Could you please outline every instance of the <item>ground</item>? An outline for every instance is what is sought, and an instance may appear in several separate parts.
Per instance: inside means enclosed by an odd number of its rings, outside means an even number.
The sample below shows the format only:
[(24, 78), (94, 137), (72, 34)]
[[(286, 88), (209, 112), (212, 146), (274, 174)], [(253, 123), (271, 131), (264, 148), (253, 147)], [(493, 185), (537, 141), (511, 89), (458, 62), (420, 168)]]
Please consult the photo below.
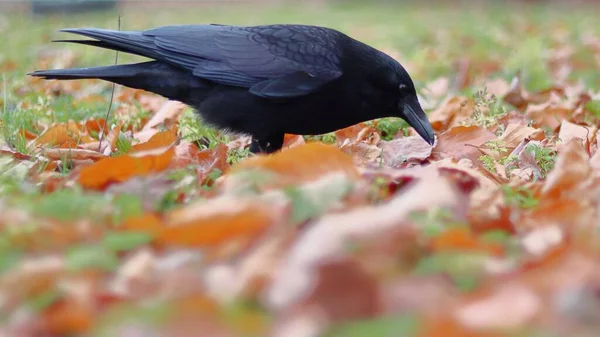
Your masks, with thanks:
[[(598, 332), (600, 271), (600, 153), (597, 146), (600, 109), (600, 26), (593, 14), (598, 8), (556, 3), (491, 5), (456, 2), (431, 5), (318, 1), (302, 7), (291, 4), (228, 4), (139, 8), (131, 4), (121, 9), (121, 30), (143, 29), (165, 24), (224, 23), (247, 25), (286, 22), (324, 25), (341, 30), (394, 56), (409, 70), (438, 139), (432, 149), (399, 119), (381, 119), (316, 137), (286, 136), (285, 150), (272, 156), (250, 156), (247, 137), (220, 133), (202, 124), (187, 106), (141, 91), (112, 85), (99, 81), (42, 81), (25, 75), (40, 69), (114, 64), (115, 52), (49, 42), (70, 36), (56, 31), (68, 27), (118, 28), (117, 12), (37, 18), (21, 11), (0, 13), (1, 124), (0, 129), (0, 290), (1, 334), (9, 336), (197, 336), (199, 331), (212, 336), (591, 336)], [(119, 64), (139, 60), (134, 56), (118, 54)]]

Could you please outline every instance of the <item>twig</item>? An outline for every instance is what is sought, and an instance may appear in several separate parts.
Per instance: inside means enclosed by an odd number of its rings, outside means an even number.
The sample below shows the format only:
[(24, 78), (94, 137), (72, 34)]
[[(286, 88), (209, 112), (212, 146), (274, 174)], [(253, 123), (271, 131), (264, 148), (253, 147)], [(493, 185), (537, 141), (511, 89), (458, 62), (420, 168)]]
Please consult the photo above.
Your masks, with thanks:
[[(98, 148), (98, 152), (102, 151), (101, 150), (102, 142), (104, 140), (104, 136), (105, 128), (108, 123), (108, 121), (110, 114), (113, 102), (116, 83), (112, 82), (112, 89), (109, 104), (105, 118), (105, 122), (101, 130)], [(118, 29), (120, 32), (121, 26), (121, 16), (119, 12), (118, 19)], [(118, 61), (119, 51), (116, 51), (115, 60), (115, 65), (117, 65)]]

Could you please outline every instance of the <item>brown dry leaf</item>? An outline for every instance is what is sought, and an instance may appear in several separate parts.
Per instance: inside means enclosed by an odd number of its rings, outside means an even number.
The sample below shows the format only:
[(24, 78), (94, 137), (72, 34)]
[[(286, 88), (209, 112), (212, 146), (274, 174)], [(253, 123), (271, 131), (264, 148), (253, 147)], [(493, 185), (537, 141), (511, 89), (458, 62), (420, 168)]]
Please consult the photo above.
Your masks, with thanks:
[[(516, 162), (518, 169), (512, 170), (510, 173), (510, 177), (518, 177), (525, 182), (531, 181), (533, 178), (538, 179), (543, 178), (543, 173), (535, 156), (534, 152), (529, 150), (528, 146), (533, 145), (542, 146), (540, 141), (533, 141), (527, 138), (522, 140), (520, 144), (509, 154), (517, 158)], [(506, 163), (507, 166), (512, 164), (514, 162)]]
[(83, 187), (93, 189), (103, 189), (112, 183), (125, 181), (135, 176), (156, 173), (164, 170), (169, 167), (175, 152), (173, 147), (167, 147), (146, 151), (141, 151), (134, 154), (105, 158), (87, 167), (83, 167), (79, 173), (78, 181)]
[(20, 133), (24, 138), (28, 140), (32, 140), (38, 137), (37, 135), (25, 129), (21, 129), (20, 132)]
[(80, 143), (89, 143), (95, 140), (85, 133), (82, 126), (70, 120), (68, 123), (58, 124), (49, 128), (33, 141), (33, 144), (37, 146), (57, 146), (61, 147), (66, 146), (75, 147)]
[(303, 136), (299, 135), (285, 134), (284, 141), (283, 146), (282, 144), (282, 149), (286, 149), (296, 147), (302, 145), (306, 143)]
[(473, 329), (488, 329), (492, 330), (496, 329), (515, 328), (523, 325), (531, 321), (542, 308), (543, 304), (539, 296), (530, 289), (516, 284), (507, 284), (500, 287), (487, 296), (470, 302), (462, 306), (454, 313), (454, 317), (464, 326)]
[(6, 146), (2, 146), (2, 148), (0, 148), (0, 155), (7, 155), (11, 156), (16, 159), (21, 160), (29, 160), (33, 159), (33, 157), (19, 152), (14, 151), (10, 149)]
[(220, 170), (223, 174), (228, 173), (230, 166), (227, 160), (228, 147), (224, 144), (218, 144), (215, 148), (211, 149), (207, 149), (197, 153), (196, 157), (197, 161), (196, 172), (198, 179), (199, 184), (205, 184), (211, 172), (216, 169)]
[(504, 251), (502, 245), (492, 242), (488, 243), (481, 240), (467, 228), (463, 227), (454, 227), (446, 230), (440, 235), (432, 239), (430, 243), (430, 246), (433, 251), (452, 251), (475, 252), (485, 252), (498, 256), (503, 255)]
[[(345, 243), (350, 239), (356, 237), (368, 238), (387, 233), (391, 230), (401, 228), (412, 229), (411, 223), (402, 221), (415, 211), (424, 210), (434, 207), (445, 207), (457, 213), (463, 213), (467, 200), (465, 195), (447, 178), (441, 175), (437, 168), (431, 167), (420, 168), (420, 179), (399, 193), (388, 203), (382, 205), (361, 207), (343, 213), (326, 215), (318, 220), (297, 240), (284, 260), (279, 272), (268, 291), (268, 301), (271, 306), (277, 309), (283, 309), (302, 301), (312, 290), (312, 285), (316, 276), (316, 269), (323, 261), (338, 256), (343, 252)], [(430, 193), (433, 189), (437, 193)]]
[(144, 130), (137, 132), (133, 133), (133, 138), (141, 143), (144, 143), (149, 141), (152, 137), (153, 136), (159, 132), (159, 130), (155, 129), (147, 129), (149, 130)]
[(154, 233), (157, 243), (165, 245), (188, 246), (196, 247), (205, 246), (214, 246), (227, 243), (232, 245), (237, 238), (246, 240), (255, 238), (271, 225), (282, 214), (263, 204), (242, 200), (237, 200), (229, 198), (212, 199), (207, 202), (201, 201), (173, 211), (167, 214), (165, 225)]
[(498, 175), (492, 174), (489, 171), (475, 167), (469, 160), (464, 159), (457, 162), (450, 160), (446, 160), (435, 162), (432, 165), (441, 169), (459, 174), (465, 178), (467, 186), (476, 184), (469, 197), (469, 203), (471, 210), (471, 216), (479, 216), (494, 217), (499, 215), (499, 209), (503, 202), (502, 194), (500, 192), (500, 185), (507, 183), (507, 180), (501, 179)]
[(178, 130), (177, 125), (167, 130), (159, 132), (155, 134), (146, 142), (138, 144), (132, 146), (130, 150), (131, 153), (150, 150), (162, 147), (171, 146), (175, 144), (178, 140)]
[(432, 154), (433, 147), (426, 142), (419, 136), (410, 136), (408, 137), (398, 138), (391, 141), (382, 141), (381, 147), (383, 151), (383, 159), (387, 166), (394, 167), (407, 163), (411, 164), (414, 163), (420, 163), (426, 160)]
[(85, 129), (88, 133), (90, 132), (94, 132), (99, 133), (103, 130), (105, 134), (109, 131), (106, 127), (106, 121), (103, 119), (89, 119), (82, 123), (82, 124)]
[(497, 139), (502, 142), (503, 146), (507, 147), (511, 151), (515, 149), (524, 139), (528, 138), (532, 140), (540, 141), (544, 139), (544, 134), (543, 130), (538, 129), (534, 128), (521, 124), (517, 124), (511, 123), (506, 128), (503, 134)]
[(573, 139), (577, 139), (582, 142), (591, 141), (591, 138), (595, 135), (596, 127), (587, 127), (580, 125), (574, 124), (566, 120), (563, 120), (560, 126), (560, 130), (558, 135), (558, 139), (557, 143), (561, 143), (565, 144), (569, 142)]
[(334, 132), (336, 139), (336, 143), (339, 148), (343, 144), (349, 141), (352, 142), (356, 142), (362, 140), (360, 137), (361, 133), (363, 135), (369, 134), (376, 133), (375, 129), (365, 123), (360, 123), (338, 130)]
[(317, 179), (323, 175), (332, 173), (338, 171), (342, 172), (352, 179), (359, 179), (360, 176), (353, 163), (352, 158), (334, 146), (324, 144), (317, 142), (306, 144), (270, 155), (260, 155), (249, 158), (233, 166), (230, 172), (233, 174), (244, 171), (253, 170), (260, 170), (275, 174), (276, 178), (271, 183), (281, 186), (288, 184), (295, 184), (306, 181)]
[[(152, 117), (144, 126), (142, 130), (146, 130), (154, 128), (164, 123), (167, 124), (171, 123), (176, 120), (182, 115), (185, 110), (187, 105), (178, 101), (167, 100), (162, 106)], [(170, 127), (172, 125), (166, 125)]]
[(592, 174), (592, 169), (589, 163), (589, 156), (580, 141), (576, 139), (572, 139), (560, 149), (554, 168), (549, 174), (541, 191), (542, 195), (546, 198), (553, 199), (560, 199), (564, 195), (576, 195), (587, 188)]
[(432, 126), (435, 131), (445, 131), (450, 128), (458, 125), (472, 115), (474, 104), (473, 100), (464, 97), (454, 96), (455, 97), (450, 97), (445, 100), (433, 111), (429, 113), (428, 118)]
[(488, 141), (496, 139), (495, 134), (486, 129), (476, 126), (457, 126), (441, 134), (437, 138), (437, 144), (433, 151), (434, 156), (441, 159), (444, 158), (453, 157), (458, 159), (463, 158), (467, 158), (474, 162), (483, 154), (477, 149)]
[(92, 327), (94, 319), (94, 311), (88, 306), (69, 299), (61, 300), (49, 307), (42, 315), (42, 321), (45, 329), (52, 334), (59, 335), (63, 335), (84, 334), (89, 331)]
[(163, 225), (163, 219), (155, 213), (148, 212), (150, 213), (145, 213), (139, 216), (128, 218), (118, 227), (123, 230), (138, 231), (154, 231), (160, 229)]
[(485, 87), (487, 88), (487, 92), (491, 95), (494, 95), (499, 98), (505, 97), (509, 92), (511, 88), (510, 84), (505, 80), (501, 78), (497, 78), (492, 80), (485, 83)]
[(529, 101), (529, 94), (525, 91), (520, 82), (519, 77), (515, 77), (511, 82), (508, 92), (504, 95), (503, 100), (508, 103), (516, 107), (518, 110), (523, 111), (528, 107)]
[(322, 315), (323, 313), (329, 324), (334, 324), (342, 321), (372, 317), (382, 311), (382, 300), (380, 296), (377, 280), (366, 272), (356, 261), (345, 259), (325, 261), (316, 267), (314, 285), (310, 294), (305, 297), (304, 304), (310, 307), (317, 307)]
[(376, 145), (371, 145), (361, 141), (353, 142), (347, 139), (345, 143), (340, 146), (340, 150), (341, 150), (346, 154), (352, 157), (355, 164), (359, 166), (367, 165), (371, 163), (378, 163), (383, 161), (382, 155), (383, 151), (381, 148)]
[(182, 142), (175, 146), (175, 155), (172, 162), (172, 167), (184, 167), (197, 162), (197, 156), (200, 151), (198, 146), (194, 143), (186, 142)]
[(550, 98), (547, 102), (539, 104), (529, 104), (525, 112), (525, 115), (536, 123), (536, 126), (540, 127), (544, 126), (553, 129), (557, 129), (561, 124), (562, 120), (569, 119), (573, 111), (571, 107), (567, 106), (558, 95), (552, 92)]
[(62, 149), (59, 148), (55, 149), (44, 149), (42, 152), (44, 156), (52, 160), (91, 160), (95, 161), (108, 157), (103, 154), (95, 151), (83, 149)]

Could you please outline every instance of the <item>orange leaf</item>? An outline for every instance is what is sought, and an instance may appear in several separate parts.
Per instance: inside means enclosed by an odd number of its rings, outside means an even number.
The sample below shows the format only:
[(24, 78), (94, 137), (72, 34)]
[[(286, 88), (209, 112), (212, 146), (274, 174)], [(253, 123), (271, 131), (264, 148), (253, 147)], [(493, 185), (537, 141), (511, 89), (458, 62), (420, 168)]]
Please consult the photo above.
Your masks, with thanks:
[(162, 148), (151, 151), (145, 151), (134, 154), (108, 158), (103, 159), (91, 165), (81, 169), (78, 181), (83, 187), (95, 189), (101, 189), (114, 182), (122, 182), (136, 176), (159, 172), (164, 170), (169, 166), (174, 155), (174, 148)]
[(158, 148), (173, 145), (178, 139), (178, 135), (177, 137), (178, 129), (176, 125), (173, 128), (154, 134), (147, 142), (135, 145), (131, 147), (131, 153), (136, 152), (155, 149)]
[(215, 168), (220, 170), (224, 173), (228, 171), (230, 166), (227, 161), (227, 156), (228, 148), (226, 144), (220, 144), (215, 147), (216, 148), (204, 150), (198, 153), (197, 154), (198, 169), (198, 173), (203, 175), (201, 181), (203, 183), (207, 175)]
[(75, 138), (81, 135), (81, 131), (80, 126), (75, 123), (71, 121), (66, 124), (58, 124), (51, 127), (41, 134), (34, 142), (37, 146), (46, 145), (50, 145), (59, 146), (65, 143), (70, 142), (75, 142)]
[(372, 128), (364, 123), (360, 123), (335, 131), (336, 141), (338, 146), (342, 145), (346, 139), (357, 140), (359, 134), (363, 129), (368, 128)]
[(64, 149), (58, 148), (56, 149), (45, 149), (43, 152), (44, 156), (50, 159), (55, 160), (69, 159), (76, 160), (83, 160), (87, 159), (94, 160), (98, 160), (106, 157), (104, 154), (94, 151), (82, 149)]
[(121, 224), (120, 228), (124, 230), (147, 231), (154, 231), (159, 229), (163, 226), (161, 220), (157, 214), (151, 213), (147, 213), (140, 216), (135, 217), (131, 217), (127, 219)]
[(194, 315), (210, 313), (210, 314), (214, 314), (218, 313), (219, 308), (217, 304), (214, 300), (207, 296), (203, 294), (193, 294), (193, 295), (178, 299), (172, 302), (173, 308), (176, 312), (176, 316), (183, 315)]
[(23, 137), (28, 140), (32, 140), (38, 137), (37, 136), (37, 135), (25, 129), (21, 129), (20, 132)]
[(9, 155), (16, 159), (23, 160), (28, 160), (32, 159), (32, 157), (28, 155), (18, 152), (13, 151), (9, 149), (0, 149), (0, 155)]
[(161, 244), (191, 246), (214, 246), (237, 239), (253, 239), (272, 223), (277, 213), (271, 209), (250, 201), (244, 202), (237, 199), (222, 198), (206, 202), (200, 202), (176, 209), (167, 214), (167, 224), (156, 231), (157, 242)]
[(99, 133), (104, 129), (104, 133), (105, 133), (109, 130), (106, 128), (106, 121), (103, 119), (90, 119), (86, 121), (85, 121), (84, 125), (85, 129), (89, 132), (91, 131)]
[(286, 149), (289, 148), (296, 147), (305, 143), (304, 137), (300, 136), (302, 135), (285, 134), (284, 139), (284, 144), (283, 142), (282, 148)]
[(447, 230), (440, 235), (432, 239), (430, 244), (433, 250), (437, 251), (452, 250), (459, 250), (468, 251), (472, 250), (479, 251), (486, 251), (494, 255), (501, 255), (503, 252), (503, 248), (500, 244), (487, 243), (480, 241), (469, 229), (462, 227), (455, 227)]
[(314, 143), (309, 143), (270, 155), (261, 155), (253, 157), (239, 163), (232, 168), (232, 173), (250, 169), (260, 169), (272, 172), (278, 175), (286, 182), (294, 183), (300, 181), (312, 180), (337, 171), (341, 171), (345, 173), (350, 177), (358, 179), (360, 176), (353, 163), (352, 158), (336, 147), (316, 142)]
[(62, 300), (48, 308), (43, 314), (43, 322), (50, 334), (55, 335), (68, 335), (85, 333), (91, 328), (93, 319), (93, 314), (91, 309), (70, 300)]

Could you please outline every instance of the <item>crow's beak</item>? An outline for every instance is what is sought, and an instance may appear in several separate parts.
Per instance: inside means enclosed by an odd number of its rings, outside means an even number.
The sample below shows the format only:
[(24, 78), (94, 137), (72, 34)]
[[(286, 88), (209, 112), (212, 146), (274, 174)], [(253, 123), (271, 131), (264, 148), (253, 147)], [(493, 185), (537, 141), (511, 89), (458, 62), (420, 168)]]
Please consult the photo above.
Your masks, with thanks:
[(403, 118), (407, 121), (410, 126), (414, 128), (417, 133), (428, 143), (433, 146), (435, 141), (435, 137), (434, 132), (430, 123), (427, 118), (426, 114), (421, 107), (416, 96), (410, 96), (412, 97), (407, 97), (401, 105), (400, 109), (403, 111)]

